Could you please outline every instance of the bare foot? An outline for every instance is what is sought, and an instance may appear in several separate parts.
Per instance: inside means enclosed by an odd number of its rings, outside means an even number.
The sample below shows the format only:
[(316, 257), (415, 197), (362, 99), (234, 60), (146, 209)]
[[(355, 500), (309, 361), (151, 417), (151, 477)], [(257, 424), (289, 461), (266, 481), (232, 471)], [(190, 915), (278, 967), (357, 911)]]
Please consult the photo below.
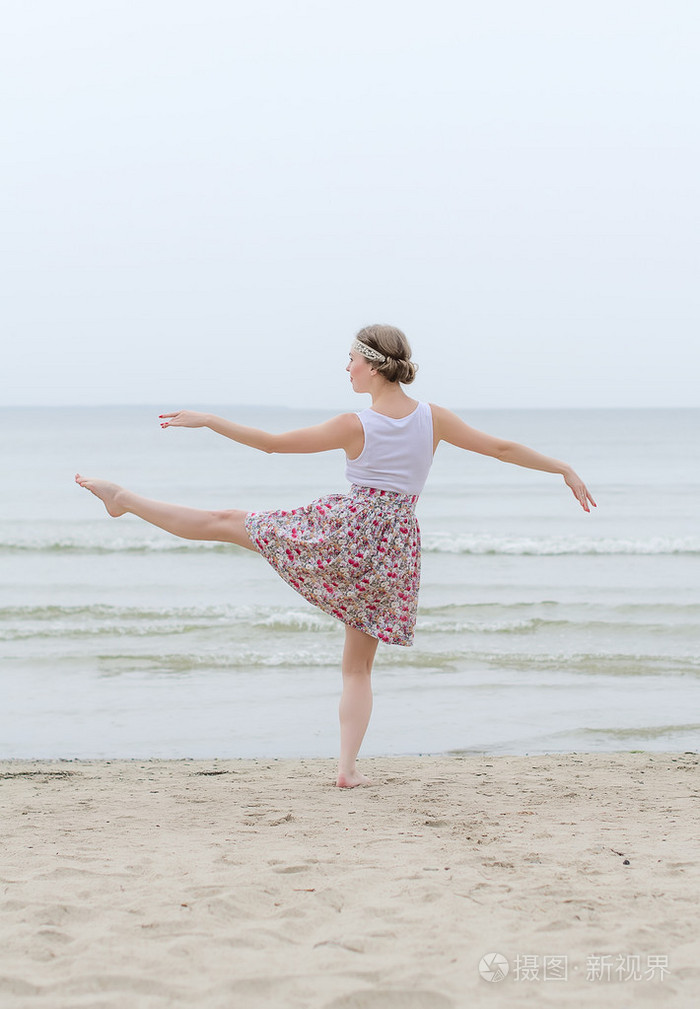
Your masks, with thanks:
[(122, 506), (116, 501), (123, 489), (119, 485), (103, 480), (84, 477), (77, 473), (74, 480), (78, 485), (90, 491), (103, 502), (109, 515), (113, 517), (118, 517), (124, 514), (127, 509)]
[(371, 780), (367, 777), (356, 770), (355, 772), (347, 774), (339, 771), (336, 783), (337, 787), (344, 788), (353, 788), (359, 786), (372, 784)]

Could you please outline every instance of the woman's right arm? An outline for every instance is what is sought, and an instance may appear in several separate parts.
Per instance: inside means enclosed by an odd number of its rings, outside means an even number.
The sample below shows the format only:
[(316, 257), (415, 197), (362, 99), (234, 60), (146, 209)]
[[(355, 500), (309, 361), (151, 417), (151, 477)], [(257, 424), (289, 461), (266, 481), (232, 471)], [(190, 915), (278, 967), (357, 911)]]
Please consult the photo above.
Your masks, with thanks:
[(161, 427), (205, 427), (237, 442), (268, 453), (313, 453), (343, 448), (349, 456), (354, 457), (361, 453), (364, 442), (363, 426), (355, 413), (342, 414), (318, 425), (277, 434), (239, 424), (211, 414), (183, 410), (161, 416)]

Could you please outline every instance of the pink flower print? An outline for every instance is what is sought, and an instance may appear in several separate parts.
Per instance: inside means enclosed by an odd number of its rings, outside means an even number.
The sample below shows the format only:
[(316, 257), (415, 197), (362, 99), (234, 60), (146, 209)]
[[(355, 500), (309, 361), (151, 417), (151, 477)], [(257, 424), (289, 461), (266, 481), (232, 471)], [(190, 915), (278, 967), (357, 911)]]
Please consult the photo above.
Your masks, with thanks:
[[(356, 486), (348, 495), (329, 495), (299, 509), (249, 513), (245, 522), (250, 536), (268, 562), (305, 598), (336, 618), (390, 643), (411, 644), (416, 610), (416, 593), (419, 577), (419, 537), (409, 496)], [(327, 578), (332, 569), (334, 578)]]

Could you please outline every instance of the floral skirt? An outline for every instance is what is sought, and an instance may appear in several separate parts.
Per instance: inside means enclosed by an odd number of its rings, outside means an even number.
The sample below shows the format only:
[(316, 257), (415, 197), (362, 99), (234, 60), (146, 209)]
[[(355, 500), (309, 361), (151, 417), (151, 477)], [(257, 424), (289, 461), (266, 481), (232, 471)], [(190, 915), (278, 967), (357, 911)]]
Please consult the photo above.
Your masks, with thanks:
[(260, 552), (282, 578), (307, 600), (348, 625), (388, 643), (408, 646), (413, 642), (420, 578), (420, 532), (415, 513), (417, 496), (354, 485), (347, 494), (329, 494), (301, 508), (247, 513), (245, 524), (246, 530)]

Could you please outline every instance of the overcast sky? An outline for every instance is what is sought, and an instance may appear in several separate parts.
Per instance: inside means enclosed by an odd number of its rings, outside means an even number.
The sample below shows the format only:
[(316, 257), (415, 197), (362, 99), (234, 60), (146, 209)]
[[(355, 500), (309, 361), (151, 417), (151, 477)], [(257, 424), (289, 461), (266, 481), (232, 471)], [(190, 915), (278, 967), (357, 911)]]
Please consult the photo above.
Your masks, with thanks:
[(6, 94), (0, 188), (2, 202), (3, 352), (0, 397), (2, 404), (153, 403), (164, 407), (247, 402), (359, 409), (344, 372), (350, 338), (365, 323), (387, 322), (405, 329), (421, 369), (414, 394), (455, 407), (700, 406), (699, 107), (700, 51), (697, 2), (522, 0), (352, 0), (5, 0), (0, 56)]

